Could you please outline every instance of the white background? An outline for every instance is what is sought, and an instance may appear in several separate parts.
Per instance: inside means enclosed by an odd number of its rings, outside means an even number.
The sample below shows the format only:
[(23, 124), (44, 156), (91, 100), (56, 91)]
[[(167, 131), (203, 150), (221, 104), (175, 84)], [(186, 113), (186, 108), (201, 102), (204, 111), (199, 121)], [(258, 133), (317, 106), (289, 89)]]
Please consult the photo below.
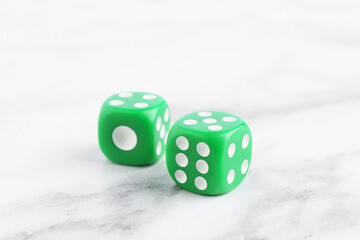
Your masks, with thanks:
[[(262, 0), (224, 1), (83, 1), (40, 1), (0, 0), (0, 239), (209, 239), (355, 239), (360, 233), (360, 137), (360, 3), (356, 0), (268, 1)], [(197, 110), (218, 110), (233, 113), (244, 119), (252, 129), (254, 141), (253, 157), (249, 172), (243, 183), (231, 193), (217, 197), (206, 197), (187, 192), (177, 187), (167, 173), (164, 159), (151, 167), (137, 168), (112, 164), (102, 155), (97, 142), (97, 118), (102, 103), (109, 95), (120, 91), (149, 91), (163, 96), (170, 105), (172, 122), (183, 115)]]

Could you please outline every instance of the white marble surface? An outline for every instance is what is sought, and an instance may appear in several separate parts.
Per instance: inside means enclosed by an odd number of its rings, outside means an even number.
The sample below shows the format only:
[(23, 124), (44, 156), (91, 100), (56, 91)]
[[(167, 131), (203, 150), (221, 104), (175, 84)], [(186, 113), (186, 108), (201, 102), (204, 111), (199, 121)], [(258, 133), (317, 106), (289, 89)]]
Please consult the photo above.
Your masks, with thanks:
[[(207, 1), (40, 1), (0, 0), (0, 239), (269, 239), (358, 239), (360, 232), (360, 4), (357, 0), (327, 0), (287, 1), (283, 0)], [(167, 174), (164, 158), (154, 166), (139, 168), (116, 165), (105, 159), (99, 149), (97, 141), (97, 118), (102, 101), (115, 92), (133, 90), (156, 92), (166, 98), (172, 110), (172, 121), (194, 110), (209, 109), (231, 112), (245, 119), (253, 131), (254, 151), (249, 174), (237, 189), (223, 196), (206, 197), (186, 192), (177, 187)]]

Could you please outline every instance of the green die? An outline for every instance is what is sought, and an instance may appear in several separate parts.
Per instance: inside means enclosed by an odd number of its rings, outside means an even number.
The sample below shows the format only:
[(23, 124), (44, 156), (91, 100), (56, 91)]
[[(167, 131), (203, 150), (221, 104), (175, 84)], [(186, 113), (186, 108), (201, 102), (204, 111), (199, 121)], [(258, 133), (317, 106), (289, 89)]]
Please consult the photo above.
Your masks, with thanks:
[(179, 186), (189, 191), (206, 195), (217, 195), (229, 192), (241, 183), (247, 173), (250, 164), (252, 151), (252, 139), (250, 130), (246, 123), (237, 116), (222, 112), (210, 111), (212, 112), (197, 112), (189, 114), (176, 121), (172, 127), (168, 139), (166, 153), (166, 161), (169, 174)]
[(164, 99), (155, 94), (139, 92), (123, 92), (110, 96), (103, 104), (100, 113), (98, 125), (98, 135), (100, 148), (107, 158), (114, 162), (129, 165), (147, 165), (155, 163), (161, 158), (165, 151), (165, 144), (168, 133), (170, 129), (170, 115), (168, 106)]

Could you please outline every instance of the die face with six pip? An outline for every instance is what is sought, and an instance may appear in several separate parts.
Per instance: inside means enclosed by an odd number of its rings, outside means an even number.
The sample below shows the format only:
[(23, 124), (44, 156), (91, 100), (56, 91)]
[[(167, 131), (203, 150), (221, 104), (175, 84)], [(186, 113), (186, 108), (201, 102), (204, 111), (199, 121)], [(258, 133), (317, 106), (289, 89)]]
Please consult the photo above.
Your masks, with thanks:
[(136, 166), (153, 164), (161, 158), (165, 151), (165, 139), (170, 129), (170, 115), (168, 106), (164, 99), (156, 94), (140, 92), (123, 92), (110, 96), (103, 104), (100, 113), (98, 124), (98, 136), (100, 148), (107, 158), (114, 162), (127, 165), (132, 165)]
[(250, 164), (252, 151), (252, 139), (250, 130), (246, 123), (237, 116), (222, 112), (211, 111), (207, 112), (196, 112), (185, 116), (175, 122), (171, 129), (167, 142), (166, 157), (166, 161), (169, 174), (179, 186), (189, 191), (206, 195), (217, 195), (226, 193), (232, 190), (241, 183), (247, 173)]

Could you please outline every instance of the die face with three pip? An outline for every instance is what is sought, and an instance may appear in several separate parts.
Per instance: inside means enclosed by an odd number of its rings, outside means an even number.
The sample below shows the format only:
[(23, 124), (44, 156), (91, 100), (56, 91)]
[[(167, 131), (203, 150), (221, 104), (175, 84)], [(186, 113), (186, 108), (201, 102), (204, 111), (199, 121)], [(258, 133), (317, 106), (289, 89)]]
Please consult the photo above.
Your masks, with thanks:
[(165, 100), (161, 97), (155, 94), (142, 92), (123, 92), (110, 96), (103, 104), (100, 112), (98, 124), (98, 136), (100, 148), (106, 157), (112, 161), (117, 163), (136, 166), (153, 164), (159, 160), (163, 155), (165, 151), (165, 139), (170, 129), (170, 115), (168, 106)]
[(217, 195), (226, 193), (232, 190), (241, 183), (247, 173), (250, 164), (252, 151), (252, 138), (250, 130), (247, 124), (237, 116), (222, 112), (211, 111), (207, 112), (197, 112), (189, 114), (176, 121), (172, 127), (167, 140), (166, 160), (168, 171), (173, 180), (181, 187), (189, 191), (206, 195)]

